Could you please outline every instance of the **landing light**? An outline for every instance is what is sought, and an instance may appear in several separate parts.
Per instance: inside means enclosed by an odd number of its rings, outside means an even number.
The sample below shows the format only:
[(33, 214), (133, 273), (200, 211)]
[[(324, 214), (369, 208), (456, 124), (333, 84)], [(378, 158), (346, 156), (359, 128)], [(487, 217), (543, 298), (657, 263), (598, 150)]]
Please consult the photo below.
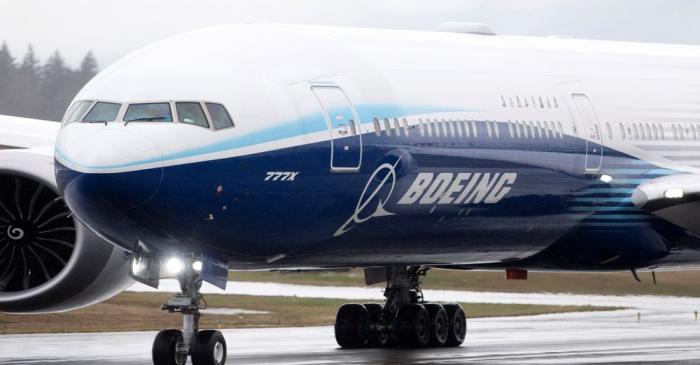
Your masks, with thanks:
[(202, 262), (198, 260), (193, 262), (192, 265), (193, 270), (197, 272), (201, 272), (202, 268)]
[(608, 175), (602, 175), (601, 177), (600, 175), (600, 180), (605, 183), (608, 183), (612, 181), (613, 180), (612, 176)]
[(684, 194), (684, 193), (683, 189), (677, 188), (669, 188), (664, 192), (664, 196), (669, 199), (678, 199), (683, 198)]
[(182, 260), (178, 257), (170, 257), (166, 262), (165, 267), (168, 273), (173, 275), (178, 274), (184, 269), (184, 264)]
[(146, 268), (146, 264), (142, 258), (140, 257), (135, 257), (132, 261), (132, 273), (137, 276), (141, 274), (144, 269)]

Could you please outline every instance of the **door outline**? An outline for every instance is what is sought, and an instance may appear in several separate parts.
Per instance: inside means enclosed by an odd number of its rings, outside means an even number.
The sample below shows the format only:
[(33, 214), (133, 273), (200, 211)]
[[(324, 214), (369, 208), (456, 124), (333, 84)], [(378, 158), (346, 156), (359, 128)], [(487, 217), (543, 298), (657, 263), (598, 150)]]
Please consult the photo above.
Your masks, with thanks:
[[(363, 155), (363, 148), (361, 122), (353, 103), (342, 88), (335, 84), (312, 84), (310, 88), (314, 96), (321, 107), (323, 112), (323, 116), (329, 132), (331, 144), (331, 153), (329, 165), (331, 172), (340, 173), (355, 173), (359, 171), (361, 167)], [(347, 103), (353, 118), (352, 120), (355, 125), (356, 136), (359, 149), (359, 154), (356, 166), (335, 166), (336, 158), (335, 152), (337, 140), (339, 137), (334, 136), (336, 129), (331, 121), (326, 105), (322, 100), (320, 96), (316, 93), (316, 89), (331, 89), (339, 91)]]
[[(578, 118), (584, 127), (583, 136), (586, 142), (585, 170), (588, 172), (598, 172), (602, 166), (603, 154), (603, 145), (602, 130), (600, 124), (600, 119), (594, 106), (586, 94), (580, 93), (572, 93), (570, 97)], [(582, 111), (583, 106), (590, 108), (591, 116), (595, 120), (588, 120)]]

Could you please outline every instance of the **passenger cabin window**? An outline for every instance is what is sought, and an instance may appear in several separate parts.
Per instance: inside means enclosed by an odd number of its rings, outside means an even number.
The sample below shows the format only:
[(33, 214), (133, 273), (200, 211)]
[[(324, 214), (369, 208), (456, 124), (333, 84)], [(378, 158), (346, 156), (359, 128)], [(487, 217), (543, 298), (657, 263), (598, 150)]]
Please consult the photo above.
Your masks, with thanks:
[(110, 122), (116, 120), (118, 114), (122, 104), (103, 102), (97, 102), (92, 108), (85, 116), (81, 121), (87, 123)]
[(172, 112), (169, 103), (165, 102), (163, 103), (153, 103), (133, 104), (129, 105), (123, 120), (128, 123), (131, 122), (173, 122)]
[(509, 136), (510, 138), (514, 138), (515, 136), (514, 132), (513, 125), (512, 121), (508, 121), (508, 128)]
[(209, 128), (209, 124), (200, 103), (196, 102), (177, 102), (176, 107), (178, 118), (178, 123), (190, 124), (195, 125), (206, 128)]
[(233, 127), (234, 125), (233, 121), (226, 109), (223, 105), (214, 103), (205, 103), (210, 116), (214, 129), (218, 130)]
[(625, 131), (624, 126), (620, 123), (618, 123), (619, 128), (621, 137), (624, 141), (625, 138)]
[(67, 113), (65, 120), (66, 124), (72, 123), (80, 120), (85, 114), (89, 110), (93, 103), (93, 101), (80, 101), (75, 103), (74, 103)]
[(665, 133), (663, 125), (659, 124), (659, 136), (661, 140), (665, 139)]
[(351, 131), (352, 136), (356, 136), (357, 134), (357, 129), (355, 121), (352, 119), (350, 119), (349, 122), (349, 124)]
[(437, 122), (440, 127), (442, 132), (441, 132), (444, 137), (450, 137), (449, 133), (449, 129), (446, 121), (444, 120), (446, 119), (443, 119)]
[(387, 136), (391, 136), (391, 125), (389, 119), (385, 118), (384, 119), (384, 125), (386, 133)]

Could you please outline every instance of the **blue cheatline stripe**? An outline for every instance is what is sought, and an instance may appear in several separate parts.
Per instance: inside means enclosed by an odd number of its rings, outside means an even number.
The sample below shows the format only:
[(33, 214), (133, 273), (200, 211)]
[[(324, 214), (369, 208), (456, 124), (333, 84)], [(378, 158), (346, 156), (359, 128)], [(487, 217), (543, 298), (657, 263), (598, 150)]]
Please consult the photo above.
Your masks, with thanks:
[(644, 226), (648, 224), (648, 222), (584, 222), (580, 224), (581, 226), (590, 227), (623, 227), (640, 226)]
[(646, 182), (650, 180), (652, 178), (643, 178), (639, 179), (614, 179), (609, 183), (607, 184), (614, 185), (628, 185), (626, 184), (633, 185), (638, 185)]
[[(157, 158), (151, 158), (120, 164), (105, 166), (87, 166), (78, 164), (68, 158), (59, 151), (57, 153), (61, 159), (74, 165), (92, 169), (109, 169), (130, 167), (157, 162), (162, 162), (231, 150), (305, 135), (328, 130), (324, 116), (319, 109), (319, 112), (308, 114), (299, 119), (291, 119), (277, 124), (268, 128), (259, 130), (245, 135), (235, 136), (223, 141), (168, 154)], [(401, 118), (416, 115), (435, 113), (458, 112), (479, 112), (483, 110), (475, 109), (461, 110), (437, 107), (424, 107), (371, 104), (355, 106), (357, 113), (363, 123), (371, 122), (373, 117), (382, 118)]]
[(587, 189), (582, 190), (580, 194), (622, 194), (629, 194), (633, 193), (635, 189), (633, 188), (591, 188)]
[(655, 166), (651, 164), (647, 161), (643, 160), (636, 160), (631, 162), (633, 163), (631, 164), (639, 165), (643, 165), (653, 167), (651, 168), (655, 167)]
[(591, 202), (595, 203), (618, 202), (630, 202), (632, 201), (630, 197), (583, 197), (579, 198), (572, 198), (571, 201), (574, 202)]
[(648, 215), (636, 214), (631, 214), (627, 215), (623, 214), (602, 214), (600, 215), (595, 215), (585, 218), (588, 220), (647, 220), (652, 218)]
[(613, 175), (617, 174), (624, 175), (639, 175), (643, 176), (652, 175), (667, 175), (675, 172), (669, 169), (657, 169), (650, 166), (649, 168), (627, 169), (624, 168), (618, 169), (613, 168), (609, 169), (605, 169), (604, 173)]
[(574, 207), (568, 207), (567, 210), (571, 212), (605, 212), (626, 211), (642, 211), (638, 207), (632, 206), (576, 206)]

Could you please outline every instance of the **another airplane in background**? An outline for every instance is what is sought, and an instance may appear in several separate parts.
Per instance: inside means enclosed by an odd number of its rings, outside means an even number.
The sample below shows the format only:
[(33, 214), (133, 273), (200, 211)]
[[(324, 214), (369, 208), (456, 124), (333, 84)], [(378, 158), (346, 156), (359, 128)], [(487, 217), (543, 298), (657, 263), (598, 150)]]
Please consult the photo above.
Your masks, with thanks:
[(339, 309), (335, 326), (336, 341), (344, 348), (460, 346), (466, 335), (465, 313), (459, 305), (427, 303), (420, 290), (420, 277), (433, 268), (507, 270), (509, 277), (523, 278), (528, 270), (618, 270), (693, 269), (700, 264), (700, 223), (694, 218), (700, 189), (700, 47), (496, 35), (481, 24), (448, 23), (431, 32), (263, 24), (216, 27), (169, 38), (130, 55), (101, 72), (79, 94), (67, 112), (52, 154), (51, 143), (21, 142), (13, 121), (0, 120), (0, 145), (12, 148), (0, 154), (0, 311), (25, 313), (65, 310), (95, 303), (123, 290), (133, 279), (156, 287), (162, 277), (177, 277), (183, 290), (162, 308), (183, 314), (183, 330), (161, 330), (153, 345), (153, 364), (184, 364), (190, 355), (194, 364), (224, 364), (227, 344), (220, 332), (198, 329), (201, 281), (225, 287), (228, 270), (308, 269), (363, 267), (367, 284), (387, 282), (385, 304), (346, 304)]

